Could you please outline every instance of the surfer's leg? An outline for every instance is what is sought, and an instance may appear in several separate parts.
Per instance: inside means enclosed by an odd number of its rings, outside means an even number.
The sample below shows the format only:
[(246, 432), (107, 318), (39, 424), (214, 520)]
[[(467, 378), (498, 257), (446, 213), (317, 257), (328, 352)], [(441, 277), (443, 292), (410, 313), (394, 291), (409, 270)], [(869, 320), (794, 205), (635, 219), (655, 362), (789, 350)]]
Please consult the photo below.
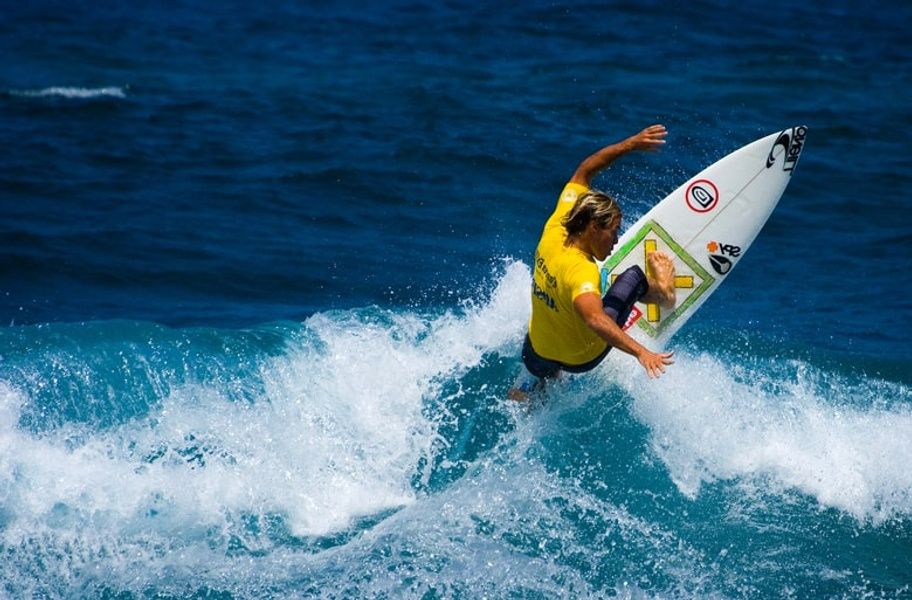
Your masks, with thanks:
[(560, 373), (561, 367), (560, 363), (546, 359), (538, 355), (532, 347), (530, 339), (526, 334), (522, 351), (522, 367), (519, 375), (508, 393), (508, 397), (514, 400), (524, 401), (528, 399), (530, 394), (543, 388), (546, 380), (557, 378)]
[(619, 275), (610, 286), (602, 300), (604, 312), (621, 327), (625, 324), (635, 303), (647, 295), (650, 289), (649, 283), (645, 274), (639, 266), (633, 265)]
[(665, 308), (673, 308), (676, 302), (675, 283), (675, 268), (672, 260), (665, 252), (656, 251), (648, 254), (647, 258), (648, 290), (642, 298), (643, 302), (658, 304)]
[(529, 401), (530, 395), (542, 389), (544, 385), (544, 380), (532, 374), (525, 365), (521, 363), (519, 372), (513, 384), (507, 394), (508, 398), (515, 401)]

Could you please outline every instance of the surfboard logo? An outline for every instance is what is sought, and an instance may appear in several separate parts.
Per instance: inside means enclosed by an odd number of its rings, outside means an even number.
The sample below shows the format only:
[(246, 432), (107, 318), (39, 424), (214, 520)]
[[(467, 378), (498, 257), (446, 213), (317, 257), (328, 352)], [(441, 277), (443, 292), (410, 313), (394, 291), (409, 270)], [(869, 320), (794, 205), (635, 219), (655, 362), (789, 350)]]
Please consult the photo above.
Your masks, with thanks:
[(725, 275), (730, 271), (733, 266), (733, 262), (727, 257), (738, 258), (741, 253), (741, 247), (736, 245), (720, 243), (715, 241), (710, 241), (706, 246), (709, 256), (709, 262), (713, 269), (720, 275)]
[(715, 241), (710, 241), (707, 245), (707, 250), (712, 253), (717, 253), (737, 258), (741, 255), (741, 247), (736, 245), (720, 243)]
[(723, 275), (727, 274), (731, 269), (733, 265), (731, 261), (725, 257), (720, 255), (711, 255), (709, 257), (709, 261), (712, 267), (718, 274)]
[(633, 306), (629, 315), (622, 328), (622, 330), (626, 331), (631, 327), (642, 317), (643, 313), (637, 306)]
[(701, 179), (693, 182), (689, 185), (685, 193), (686, 203), (691, 210), (698, 213), (705, 213), (714, 209), (718, 203), (719, 199), (719, 194), (718, 189), (714, 183), (705, 179)]
[(803, 126), (798, 126), (781, 132), (773, 144), (766, 161), (766, 167), (771, 168), (776, 162), (778, 157), (776, 153), (777, 147), (782, 146), (785, 158), (783, 164), (783, 171), (791, 172), (797, 164), (800, 154), (802, 150), (807, 131), (807, 127)]

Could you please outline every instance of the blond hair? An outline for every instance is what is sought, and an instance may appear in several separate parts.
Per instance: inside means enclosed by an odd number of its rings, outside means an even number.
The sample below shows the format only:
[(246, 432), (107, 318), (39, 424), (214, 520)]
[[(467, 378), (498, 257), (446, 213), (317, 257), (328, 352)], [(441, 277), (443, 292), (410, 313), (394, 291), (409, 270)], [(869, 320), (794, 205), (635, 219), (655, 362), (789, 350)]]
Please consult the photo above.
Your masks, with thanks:
[(594, 222), (599, 228), (609, 227), (616, 219), (619, 224), (621, 217), (621, 211), (616, 201), (610, 196), (598, 190), (588, 190), (579, 196), (567, 215), (562, 219), (562, 223), (568, 233), (568, 239), (581, 234), (588, 226), (590, 222)]

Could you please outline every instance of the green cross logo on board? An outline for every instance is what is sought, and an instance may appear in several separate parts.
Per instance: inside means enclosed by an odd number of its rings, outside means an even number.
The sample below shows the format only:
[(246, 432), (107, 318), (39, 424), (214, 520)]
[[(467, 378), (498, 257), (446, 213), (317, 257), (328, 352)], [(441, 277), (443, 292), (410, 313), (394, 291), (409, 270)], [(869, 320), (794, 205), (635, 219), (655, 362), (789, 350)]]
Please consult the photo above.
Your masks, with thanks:
[(617, 275), (633, 265), (640, 265), (650, 275), (646, 257), (651, 252), (661, 250), (675, 257), (677, 302), (676, 306), (670, 310), (663, 310), (656, 304), (647, 304), (645, 312), (635, 323), (651, 337), (656, 337), (692, 306), (712, 285), (715, 279), (703, 268), (659, 225), (654, 221), (648, 221), (627, 243), (609, 257), (602, 269), (602, 289), (606, 291), (608, 281), (613, 282)]

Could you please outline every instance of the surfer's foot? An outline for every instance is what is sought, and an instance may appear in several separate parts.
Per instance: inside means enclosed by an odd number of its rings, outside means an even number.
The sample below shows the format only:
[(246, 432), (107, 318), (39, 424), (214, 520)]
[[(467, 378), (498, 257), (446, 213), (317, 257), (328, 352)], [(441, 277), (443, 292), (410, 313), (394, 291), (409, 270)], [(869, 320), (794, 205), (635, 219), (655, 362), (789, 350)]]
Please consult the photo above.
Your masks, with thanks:
[(518, 402), (527, 402), (529, 399), (529, 392), (525, 390), (518, 388), (511, 388), (507, 394), (508, 399)]
[(513, 385), (507, 394), (508, 399), (512, 400), (519, 403), (530, 403), (533, 395), (543, 390), (545, 385), (545, 381), (531, 374), (525, 366), (521, 366), (520, 371)]
[(676, 302), (676, 297), (674, 281), (675, 277), (675, 270), (674, 263), (668, 255), (660, 251), (650, 252), (647, 257), (648, 269), (648, 279), (649, 289), (642, 299), (648, 303), (656, 303), (665, 308), (673, 308)]

